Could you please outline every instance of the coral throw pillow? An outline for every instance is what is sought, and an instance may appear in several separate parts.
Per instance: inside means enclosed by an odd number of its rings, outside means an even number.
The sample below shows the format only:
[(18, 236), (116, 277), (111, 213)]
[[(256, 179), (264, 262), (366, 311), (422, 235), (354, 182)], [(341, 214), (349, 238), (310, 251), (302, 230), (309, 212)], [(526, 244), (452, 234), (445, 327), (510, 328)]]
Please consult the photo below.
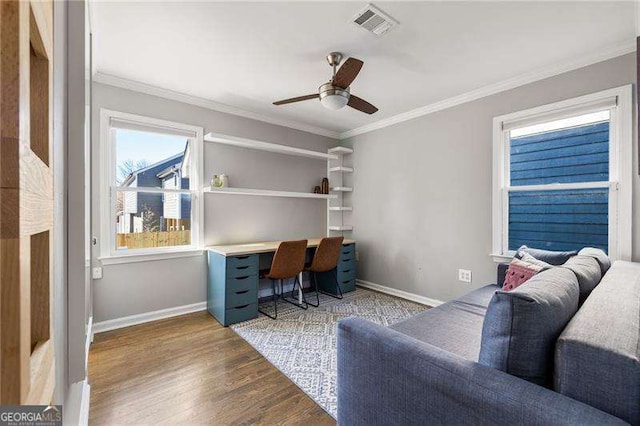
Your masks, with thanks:
[(503, 291), (510, 291), (520, 286), (532, 277), (546, 268), (543, 266), (531, 263), (515, 258), (509, 263), (509, 265), (502, 288)]

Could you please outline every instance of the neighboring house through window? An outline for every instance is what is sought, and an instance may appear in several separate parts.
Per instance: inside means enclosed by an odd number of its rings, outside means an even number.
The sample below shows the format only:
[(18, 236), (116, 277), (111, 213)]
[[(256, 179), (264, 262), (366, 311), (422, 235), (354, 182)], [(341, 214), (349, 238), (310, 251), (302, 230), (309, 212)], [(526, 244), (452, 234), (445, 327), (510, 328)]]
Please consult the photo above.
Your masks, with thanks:
[(202, 147), (202, 128), (107, 110), (101, 110), (101, 149), (103, 162), (101, 175), (102, 201), (102, 257), (108, 257), (138, 254), (151, 254), (198, 249), (200, 242), (201, 193), (200, 162)]
[(494, 118), (494, 144), (493, 253), (496, 257), (509, 256), (522, 245), (551, 250), (578, 250), (585, 246), (601, 248), (615, 259), (631, 259), (631, 178), (632, 124), (631, 87), (627, 86), (504, 116)]

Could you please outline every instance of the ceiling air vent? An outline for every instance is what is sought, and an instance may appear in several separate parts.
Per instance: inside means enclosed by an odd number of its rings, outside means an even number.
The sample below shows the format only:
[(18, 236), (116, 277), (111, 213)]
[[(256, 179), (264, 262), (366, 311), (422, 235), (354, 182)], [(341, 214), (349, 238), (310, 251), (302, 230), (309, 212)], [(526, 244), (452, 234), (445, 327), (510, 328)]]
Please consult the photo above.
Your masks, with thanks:
[(381, 36), (398, 24), (398, 22), (374, 6), (369, 4), (353, 18), (353, 23), (377, 36)]

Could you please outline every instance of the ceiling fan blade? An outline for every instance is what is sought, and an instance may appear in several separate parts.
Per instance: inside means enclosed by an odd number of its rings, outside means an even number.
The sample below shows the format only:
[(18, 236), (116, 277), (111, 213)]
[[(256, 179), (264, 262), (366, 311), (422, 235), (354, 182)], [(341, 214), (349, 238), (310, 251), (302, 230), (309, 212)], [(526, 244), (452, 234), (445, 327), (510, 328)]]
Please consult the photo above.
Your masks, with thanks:
[(308, 95), (287, 99), (274, 102), (273, 101), (273, 105), (281, 105), (286, 104), (303, 101), (317, 98), (320, 96), (317, 94), (310, 94), (312, 95)]
[(355, 109), (368, 114), (372, 114), (378, 111), (378, 108), (364, 100), (352, 94), (351, 94), (347, 105)]
[(363, 61), (353, 58), (348, 58), (338, 71), (332, 81), (332, 84), (339, 87), (345, 89), (350, 86), (357, 76), (361, 69), (363, 65)]

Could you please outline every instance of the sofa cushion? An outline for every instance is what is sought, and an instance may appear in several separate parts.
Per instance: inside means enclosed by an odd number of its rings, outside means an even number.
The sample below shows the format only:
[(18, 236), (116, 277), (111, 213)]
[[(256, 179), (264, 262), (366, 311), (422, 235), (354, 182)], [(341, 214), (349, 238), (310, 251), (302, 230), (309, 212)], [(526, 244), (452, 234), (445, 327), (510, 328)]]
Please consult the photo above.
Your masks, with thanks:
[(513, 290), (523, 284), (538, 273), (542, 271), (544, 268), (538, 265), (530, 263), (520, 259), (514, 258), (510, 263), (502, 286), (502, 290), (507, 291)]
[(458, 299), (453, 300), (419, 314), (399, 323), (390, 326), (392, 329), (455, 354), (472, 361), (478, 361), (483, 320), (487, 306), (493, 295), (500, 287), (496, 285), (489, 285), (473, 291)]
[(569, 323), (558, 339), (555, 352), (555, 367), (554, 388), (558, 392), (614, 415), (634, 425), (640, 425), (640, 264), (618, 261), (609, 270)]
[(607, 254), (602, 250), (597, 248), (589, 247), (585, 247), (578, 252), (579, 255), (593, 257), (600, 265), (602, 277), (611, 266), (611, 261)]
[(555, 341), (578, 308), (579, 290), (578, 282), (574, 273), (565, 268), (554, 268), (539, 273), (523, 285), (512, 291), (507, 292), (497, 290), (487, 309), (482, 331), (479, 363), (511, 374), (540, 385), (551, 385)]
[(552, 265), (558, 266), (563, 264), (570, 258), (578, 254), (578, 251), (552, 251), (540, 249), (530, 248), (523, 244), (518, 250), (518, 252), (525, 252), (531, 255), (537, 259)]
[(531, 255), (525, 252), (518, 252), (511, 261), (505, 274), (503, 282), (498, 282), (498, 284), (502, 284), (502, 289), (506, 291), (512, 290), (521, 285), (536, 274), (544, 270), (552, 268), (553, 266), (545, 262), (538, 260)]
[(571, 257), (562, 267), (569, 269), (576, 275), (578, 281), (580, 292), (580, 297), (579, 302), (581, 305), (591, 292), (598, 284), (602, 278), (600, 265), (594, 257), (578, 255), (577, 256)]

